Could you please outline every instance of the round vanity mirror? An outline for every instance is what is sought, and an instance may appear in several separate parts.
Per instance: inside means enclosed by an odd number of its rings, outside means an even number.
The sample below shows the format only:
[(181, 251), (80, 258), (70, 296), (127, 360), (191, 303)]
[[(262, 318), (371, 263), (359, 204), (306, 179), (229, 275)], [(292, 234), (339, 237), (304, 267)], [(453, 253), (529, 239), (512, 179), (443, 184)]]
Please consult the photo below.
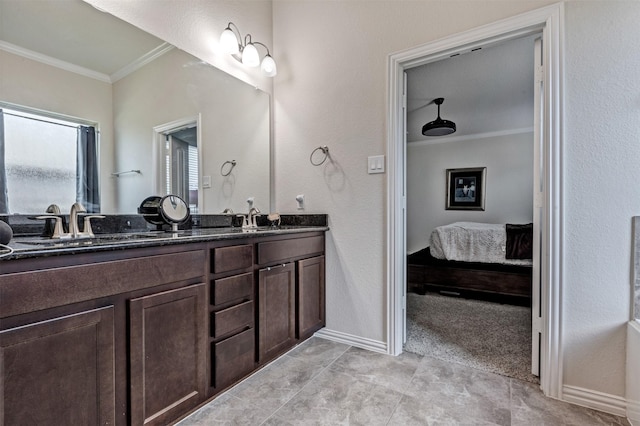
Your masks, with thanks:
[(189, 208), (184, 200), (178, 196), (174, 195), (167, 195), (160, 200), (160, 212), (163, 218), (167, 223), (176, 225), (184, 222), (189, 218), (190, 212)]
[(185, 201), (177, 195), (168, 195), (163, 197), (157, 196), (152, 196), (145, 199), (138, 209), (138, 213), (142, 214), (146, 221), (157, 226), (158, 231), (162, 229), (162, 225), (167, 224), (172, 225), (173, 230), (177, 230), (177, 225), (186, 222), (190, 215), (190, 210)]

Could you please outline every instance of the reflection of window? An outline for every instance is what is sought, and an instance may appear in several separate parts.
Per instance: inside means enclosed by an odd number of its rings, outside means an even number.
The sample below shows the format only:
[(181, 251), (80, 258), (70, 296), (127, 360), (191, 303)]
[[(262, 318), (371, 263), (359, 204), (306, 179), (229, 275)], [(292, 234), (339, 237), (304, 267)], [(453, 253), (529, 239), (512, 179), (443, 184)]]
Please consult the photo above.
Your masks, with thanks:
[[(1, 122), (0, 131), (0, 165), (4, 164), (4, 174), (0, 176), (0, 194), (6, 194), (0, 201), (0, 213), (19, 213), (26, 214), (43, 213), (49, 205), (55, 203), (62, 207), (67, 208), (76, 201), (80, 202), (91, 212), (99, 212), (99, 204), (97, 170), (97, 145), (94, 128), (82, 126), (77, 122), (59, 119), (30, 112), (2, 109), (0, 115)], [(81, 163), (79, 168), (78, 159)]]

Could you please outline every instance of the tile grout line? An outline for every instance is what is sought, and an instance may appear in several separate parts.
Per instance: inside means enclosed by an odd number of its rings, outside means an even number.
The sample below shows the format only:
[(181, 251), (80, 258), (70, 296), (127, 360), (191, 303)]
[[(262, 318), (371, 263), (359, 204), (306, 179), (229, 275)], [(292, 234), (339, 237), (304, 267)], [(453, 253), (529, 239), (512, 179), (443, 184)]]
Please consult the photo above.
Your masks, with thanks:
[[(275, 414), (304, 390), (307, 387), (312, 383), (325, 371), (334, 363), (348, 351), (352, 346), (349, 345), (342, 353), (336, 357), (328, 364), (323, 368), (304, 385), (294, 394), (288, 399), (284, 402), (267, 417), (264, 421), (259, 424), (264, 425), (267, 421), (274, 417)], [(286, 354), (283, 356), (288, 356), (291, 358), (296, 358)]]
[[(391, 413), (388, 419), (385, 423), (385, 425), (389, 425), (396, 411), (405, 398), (409, 397), (408, 396), (407, 394), (401, 393), (401, 397), (396, 404), (391, 412)], [(413, 381), (419, 369), (421, 364), (425, 357), (424, 355), (414, 354), (419, 356), (420, 357), (420, 361), (413, 374), (412, 375), (411, 379), (409, 380), (409, 384)]]

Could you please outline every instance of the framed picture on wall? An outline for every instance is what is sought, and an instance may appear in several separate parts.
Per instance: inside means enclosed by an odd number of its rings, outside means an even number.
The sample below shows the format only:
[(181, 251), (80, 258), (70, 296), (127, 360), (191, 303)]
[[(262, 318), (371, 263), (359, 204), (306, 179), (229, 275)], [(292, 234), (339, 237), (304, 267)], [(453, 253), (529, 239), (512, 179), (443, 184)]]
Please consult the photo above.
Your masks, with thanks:
[(476, 210), (485, 211), (486, 167), (477, 167), (475, 168), (447, 169), (446, 174), (447, 187), (446, 206), (446, 210)]

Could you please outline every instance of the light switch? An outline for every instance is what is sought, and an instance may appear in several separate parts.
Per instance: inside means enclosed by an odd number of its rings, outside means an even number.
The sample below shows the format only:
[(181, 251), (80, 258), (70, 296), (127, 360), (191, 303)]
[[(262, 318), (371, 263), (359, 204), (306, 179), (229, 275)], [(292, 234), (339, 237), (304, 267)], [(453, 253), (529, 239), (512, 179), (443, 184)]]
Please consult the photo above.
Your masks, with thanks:
[(385, 173), (385, 155), (379, 155), (377, 156), (368, 156), (368, 174)]
[(211, 186), (211, 176), (202, 176), (202, 187), (205, 188), (210, 188)]

